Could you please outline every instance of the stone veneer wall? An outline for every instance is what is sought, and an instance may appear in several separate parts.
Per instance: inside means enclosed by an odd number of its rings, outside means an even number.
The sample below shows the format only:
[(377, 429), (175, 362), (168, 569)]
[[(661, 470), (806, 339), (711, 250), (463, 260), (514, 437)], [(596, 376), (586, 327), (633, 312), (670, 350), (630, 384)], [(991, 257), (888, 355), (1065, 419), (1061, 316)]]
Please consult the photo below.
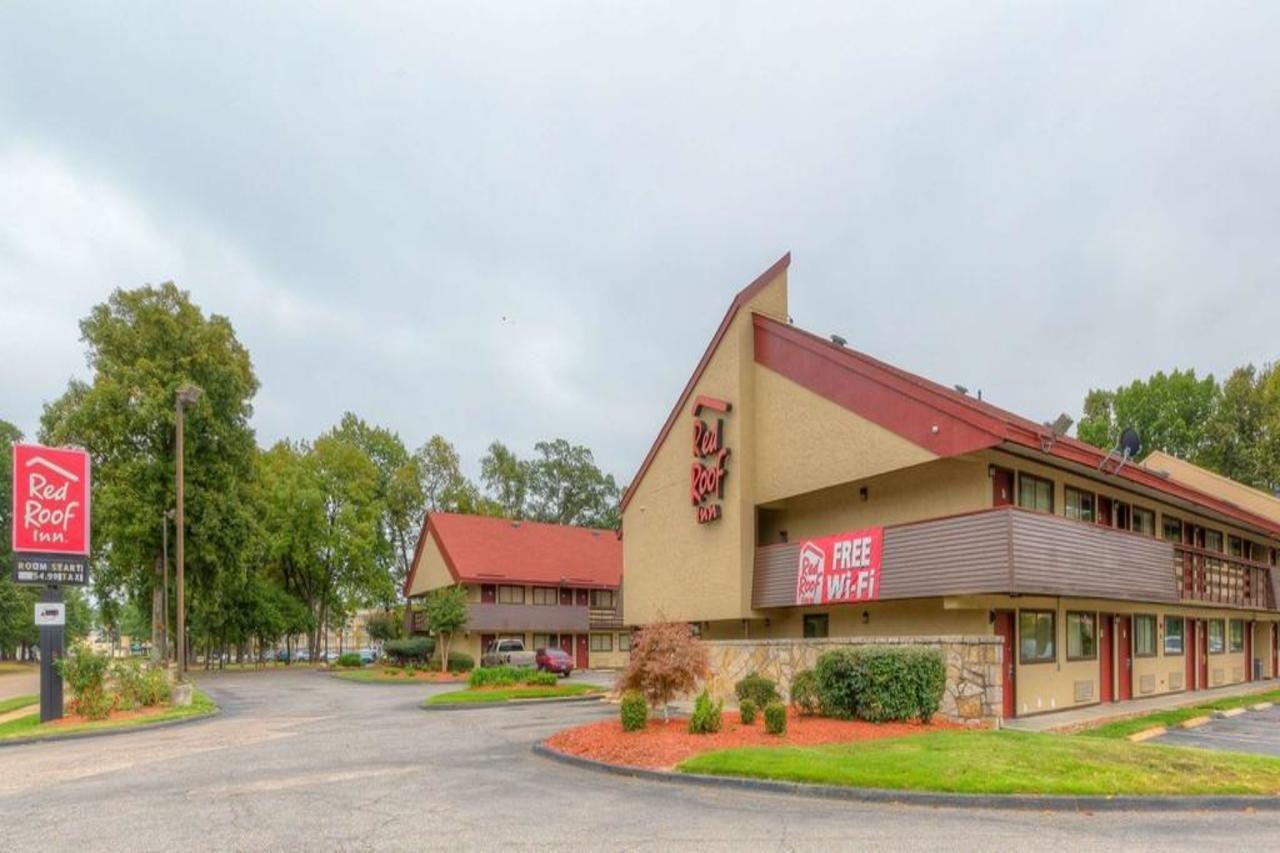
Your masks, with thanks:
[(939, 713), (951, 720), (969, 722), (994, 722), (1000, 717), (1002, 703), (1002, 640), (998, 636), (951, 636), (862, 637), (811, 639), (705, 640), (709, 653), (712, 674), (706, 685), (714, 697), (736, 702), (733, 689), (736, 682), (753, 671), (777, 682), (782, 695), (788, 697), (791, 677), (794, 672), (815, 666), (818, 656), (829, 650), (853, 646), (878, 645), (916, 645), (942, 649), (947, 665), (946, 685)]

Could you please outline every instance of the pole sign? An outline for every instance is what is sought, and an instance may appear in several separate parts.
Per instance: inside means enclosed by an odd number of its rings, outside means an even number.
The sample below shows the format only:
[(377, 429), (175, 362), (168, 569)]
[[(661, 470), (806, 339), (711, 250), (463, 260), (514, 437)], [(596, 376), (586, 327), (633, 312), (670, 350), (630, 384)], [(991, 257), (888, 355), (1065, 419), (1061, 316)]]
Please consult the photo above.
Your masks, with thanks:
[(52, 603), (36, 603), (35, 608), (35, 626), (65, 626), (65, 604), (61, 602)]
[(88, 453), (82, 450), (15, 444), (13, 448), (13, 478), (12, 549), (14, 553), (14, 580), (21, 584), (44, 585), (85, 585), (88, 581), (88, 560), (90, 545), (90, 463)]
[(691, 467), (690, 495), (697, 522), (701, 524), (718, 520), (722, 515), (722, 506), (719, 500), (723, 498), (727, 471), (726, 466), (730, 451), (724, 441), (724, 417), (716, 417), (713, 426), (703, 419), (702, 413), (705, 408), (723, 414), (730, 412), (733, 407), (728, 402), (700, 395), (696, 399), (692, 410), (693, 420), (692, 448), (694, 460)]
[(874, 601), (878, 599), (882, 571), (883, 527), (875, 527), (840, 534), (804, 540), (800, 544), (797, 571), (795, 603), (799, 605), (816, 605), (832, 603), (854, 603)]

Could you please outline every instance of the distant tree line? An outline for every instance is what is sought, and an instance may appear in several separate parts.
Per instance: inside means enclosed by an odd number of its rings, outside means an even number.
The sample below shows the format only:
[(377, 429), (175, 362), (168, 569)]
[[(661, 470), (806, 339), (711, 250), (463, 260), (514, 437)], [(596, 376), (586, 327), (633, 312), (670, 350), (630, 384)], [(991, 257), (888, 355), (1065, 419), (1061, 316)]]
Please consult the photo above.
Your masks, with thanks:
[[(426, 511), (457, 511), (586, 526), (615, 527), (619, 486), (596, 466), (590, 449), (559, 439), (536, 443), (533, 456), (524, 459), (496, 440), (481, 460), (479, 484), (466, 478), (455, 446), (438, 434), (411, 452), (396, 433), (348, 413), (333, 427), (312, 439), (285, 439), (266, 449), (258, 447), (250, 423), (258, 383), (249, 354), (226, 317), (205, 314), (178, 286), (169, 283), (115, 292), (80, 323), (91, 378), (71, 381), (63, 395), (45, 406), (38, 438), (42, 443), (86, 447), (93, 460), (92, 615), (85, 599), (73, 592), (73, 612), (83, 612), (74, 633), (84, 634), (93, 620), (106, 634), (158, 639), (163, 618), (163, 537), (166, 512), (174, 506), (175, 393), (188, 382), (202, 388), (204, 397), (186, 410), (186, 592), (190, 645), (225, 650), (277, 645), (305, 636), (314, 650), (327, 629), (341, 628), (358, 608), (396, 606)], [(35, 642), (32, 614), (35, 593), (9, 581), (10, 444), (22, 438), (15, 428), (0, 420), (4, 571), (0, 586), (0, 655), (10, 655)], [(170, 629), (176, 617), (175, 588), (170, 582)]]

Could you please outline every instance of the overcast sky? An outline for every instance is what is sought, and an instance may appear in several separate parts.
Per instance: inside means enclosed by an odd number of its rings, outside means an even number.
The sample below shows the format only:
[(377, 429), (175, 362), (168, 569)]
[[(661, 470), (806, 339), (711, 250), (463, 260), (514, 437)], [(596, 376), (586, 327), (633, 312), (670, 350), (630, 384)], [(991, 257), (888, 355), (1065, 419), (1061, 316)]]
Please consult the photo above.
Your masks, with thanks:
[(470, 471), (495, 437), (526, 453), (539, 438), (562, 436), (593, 447), (601, 464), (625, 483), (633, 474), (735, 291), (791, 249), (791, 309), (797, 324), (939, 381), (983, 389), (986, 398), (1039, 420), (1078, 413), (1085, 390), (1184, 365), (1220, 374), (1241, 363), (1274, 360), (1280, 320), (1280, 8), (1273, 4), (1064, 4), (898, 3), (746, 4), (468, 3), (296, 3), (4, 4), (0, 9), (0, 415), (33, 434), (43, 405), (86, 369), (76, 322), (115, 288), (176, 280), (204, 309), (230, 316), (262, 383), (253, 420), (260, 442), (319, 435), (348, 410), (397, 430), (412, 448), (437, 431), (458, 444)]

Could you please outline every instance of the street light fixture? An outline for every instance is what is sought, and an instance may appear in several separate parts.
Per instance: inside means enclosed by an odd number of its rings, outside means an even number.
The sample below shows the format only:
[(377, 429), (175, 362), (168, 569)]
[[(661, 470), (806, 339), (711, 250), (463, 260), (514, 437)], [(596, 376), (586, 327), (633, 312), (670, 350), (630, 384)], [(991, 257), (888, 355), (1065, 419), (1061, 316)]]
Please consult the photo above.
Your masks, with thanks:
[(185, 554), (185, 506), (184, 455), (184, 409), (198, 402), (203, 392), (197, 386), (186, 384), (178, 390), (176, 396), (176, 584), (178, 680), (185, 680), (187, 669), (186, 664), (184, 574)]

